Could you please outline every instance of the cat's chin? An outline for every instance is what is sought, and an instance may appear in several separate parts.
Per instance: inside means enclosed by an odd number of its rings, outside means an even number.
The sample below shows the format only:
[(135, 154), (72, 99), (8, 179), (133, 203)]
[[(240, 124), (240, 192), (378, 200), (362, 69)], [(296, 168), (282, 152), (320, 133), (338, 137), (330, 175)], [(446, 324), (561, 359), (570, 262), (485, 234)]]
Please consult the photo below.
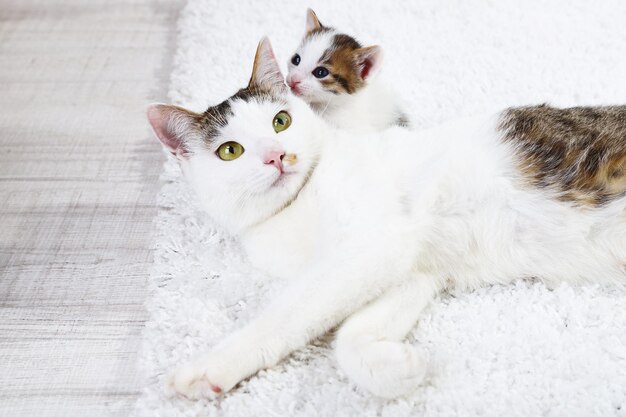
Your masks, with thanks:
[(309, 89), (300, 89), (296, 91), (292, 90), (292, 93), (300, 99), (302, 100), (309, 105), (312, 105), (316, 103), (320, 103), (321, 104), (322, 99), (319, 97), (317, 93)]
[(321, 97), (317, 96), (305, 98), (302, 99), (316, 112), (320, 115), (324, 114), (327, 110), (333, 99), (332, 97), (328, 98)]
[(295, 178), (297, 173), (295, 172), (285, 172), (281, 174), (280, 174), (271, 185), (271, 187), (282, 187), (288, 184), (291, 180)]

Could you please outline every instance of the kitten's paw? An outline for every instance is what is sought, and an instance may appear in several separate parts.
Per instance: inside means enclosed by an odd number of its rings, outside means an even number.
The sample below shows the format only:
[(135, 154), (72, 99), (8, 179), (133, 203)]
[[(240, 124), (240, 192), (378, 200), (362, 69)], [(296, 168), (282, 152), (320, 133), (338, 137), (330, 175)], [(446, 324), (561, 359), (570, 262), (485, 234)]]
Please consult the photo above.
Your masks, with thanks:
[(233, 378), (229, 373), (213, 360), (209, 358), (204, 358), (189, 363), (178, 368), (169, 374), (166, 379), (166, 392), (170, 395), (174, 395), (178, 394), (190, 399), (195, 399), (206, 398), (213, 399), (232, 388), (238, 381), (232, 382)]
[(410, 394), (415, 391), (422, 382), (426, 373), (426, 360), (410, 345), (404, 343), (384, 341), (367, 342), (362, 345), (353, 345), (349, 348), (344, 347), (337, 350), (337, 357), (340, 365), (349, 378), (359, 386), (371, 392), (377, 396), (390, 399)]

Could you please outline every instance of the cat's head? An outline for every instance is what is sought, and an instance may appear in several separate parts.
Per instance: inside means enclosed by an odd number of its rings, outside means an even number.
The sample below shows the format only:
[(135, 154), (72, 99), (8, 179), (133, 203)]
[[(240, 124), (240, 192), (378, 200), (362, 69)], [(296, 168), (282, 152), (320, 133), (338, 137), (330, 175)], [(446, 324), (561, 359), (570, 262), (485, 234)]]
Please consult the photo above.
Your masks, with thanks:
[(249, 85), (218, 105), (210, 107), (202, 113), (196, 113), (174, 105), (154, 104), (148, 108), (147, 115), (154, 132), (166, 149), (180, 161), (183, 171), (210, 215), (234, 233), (265, 219), (292, 201), (307, 182), (316, 163), (319, 144), (316, 135), (320, 121), (304, 103), (289, 93), (268, 39), (262, 39), (257, 49)]
[(382, 49), (378, 46), (372, 46), (364, 47), (351, 36), (340, 33), (329, 27), (322, 25), (313, 10), (307, 9), (306, 32), (300, 45), (290, 59), (288, 65), (287, 83), (293, 92), (311, 105), (324, 105), (338, 95), (343, 94), (353, 94), (361, 90), (376, 73), (382, 62)]

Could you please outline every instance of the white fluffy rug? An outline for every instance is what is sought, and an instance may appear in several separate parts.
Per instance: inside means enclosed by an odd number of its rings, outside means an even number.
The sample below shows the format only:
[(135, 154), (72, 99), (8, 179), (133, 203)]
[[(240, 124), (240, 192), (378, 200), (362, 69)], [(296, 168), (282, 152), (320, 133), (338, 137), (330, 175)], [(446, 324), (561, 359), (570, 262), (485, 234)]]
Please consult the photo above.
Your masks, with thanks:
[[(428, 309), (409, 338), (430, 356), (428, 380), (411, 398), (384, 402), (356, 389), (337, 369), (327, 342), (322, 340), (292, 355), (277, 368), (262, 372), (216, 402), (193, 402), (165, 397), (160, 380), (164, 372), (208, 347), (250, 318), (274, 292), (274, 283), (248, 266), (236, 243), (223, 236), (198, 209), (174, 161), (167, 161), (159, 201), (158, 234), (148, 310), (149, 314), (141, 365), (149, 379), (137, 406), (135, 416), (496, 416), (626, 416), (626, 290), (617, 288), (559, 288), (553, 291), (529, 282), (488, 288), (473, 293), (444, 296)], [(313, 5), (321, 21), (356, 35), (366, 43), (381, 43), (387, 52), (382, 75), (409, 103), (417, 129), (452, 118), (514, 105), (548, 102), (558, 106), (626, 103), (626, 2), (619, 0), (598, 2), (568, 1), (424, 1), (401, 4), (372, 0), (345, 2), (325, 0)], [(247, 82), (257, 41), (267, 33), (281, 62), (286, 63), (303, 33), (306, 4), (289, 1), (274, 1), (269, 5), (253, 0), (221, 2), (193, 0), (182, 13), (170, 93), (171, 100), (200, 111), (225, 98)]]

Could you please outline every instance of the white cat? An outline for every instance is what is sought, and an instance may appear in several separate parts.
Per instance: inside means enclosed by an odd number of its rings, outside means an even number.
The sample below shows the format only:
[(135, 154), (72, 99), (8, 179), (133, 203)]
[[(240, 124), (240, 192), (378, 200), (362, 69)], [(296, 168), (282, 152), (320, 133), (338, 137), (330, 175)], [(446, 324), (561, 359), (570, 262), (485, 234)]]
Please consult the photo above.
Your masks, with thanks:
[(556, 109), (545, 106), (510, 109), (494, 116), (463, 120), (419, 133), (396, 127), (384, 131), (359, 134), (333, 127), (287, 90), (268, 40), (260, 41), (249, 86), (200, 115), (175, 106), (151, 105), (147, 115), (160, 141), (179, 159), (182, 168), (210, 216), (241, 239), (251, 262), (274, 275), (292, 280), (284, 292), (256, 319), (171, 375), (169, 388), (189, 398), (214, 397), (264, 368), (273, 366), (291, 352), (338, 325), (335, 350), (338, 365), (355, 384), (379, 396), (390, 398), (410, 393), (422, 382), (426, 361), (404, 339), (424, 308), (440, 290), (454, 286), (469, 289), (492, 283), (508, 283), (519, 277), (537, 277), (551, 285), (561, 282), (626, 282), (626, 107)]
[(313, 10), (307, 9), (306, 31), (300, 45), (289, 61), (286, 81), (293, 93), (307, 102), (323, 117), (335, 126), (358, 131), (381, 130), (395, 125), (408, 127), (410, 123), (403, 104), (394, 91), (379, 79), (378, 75), (383, 59), (381, 46), (364, 47), (353, 37), (321, 24)]

